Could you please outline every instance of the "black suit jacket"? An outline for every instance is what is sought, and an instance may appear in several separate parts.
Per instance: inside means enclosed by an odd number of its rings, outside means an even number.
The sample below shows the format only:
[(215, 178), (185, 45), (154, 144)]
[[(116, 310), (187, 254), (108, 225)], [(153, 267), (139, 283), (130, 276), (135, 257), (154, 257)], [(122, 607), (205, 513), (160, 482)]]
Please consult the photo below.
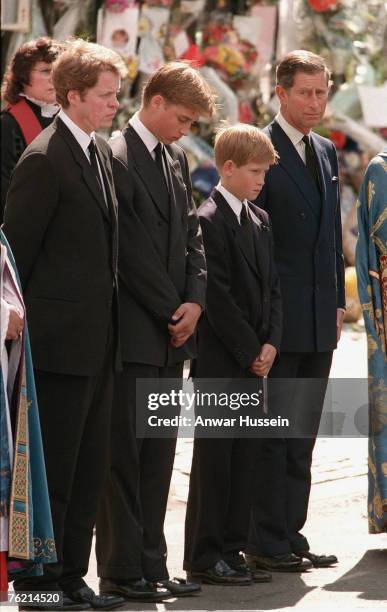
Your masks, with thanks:
[(331, 141), (312, 132), (311, 139), (317, 157), (321, 195), (296, 149), (278, 123), (274, 121), (264, 131), (270, 138), (280, 157), (278, 165), (271, 166), (266, 176), (265, 185), (256, 203), (269, 213), (273, 230), (275, 248), (274, 253), (280, 280), (283, 305), (283, 333), (281, 350), (288, 352), (319, 352), (333, 350), (336, 346), (336, 309), (345, 305), (344, 273), (337, 157), (335, 148)]
[(112, 321), (116, 289), (117, 240), (116, 203), (112, 177), (111, 150), (101, 137), (96, 138), (101, 155), (100, 164), (103, 172), (108, 201), (107, 207), (92, 169), (81, 147), (63, 122), (57, 117), (52, 125), (44, 130), (25, 150), (14, 171), (6, 203), (4, 231), (12, 247), (22, 283), (31, 338), (34, 368), (50, 372), (88, 376), (97, 374), (105, 357), (109, 327)]
[(124, 362), (142, 363), (161, 367), (178, 363), (195, 355), (194, 338), (189, 339), (181, 349), (172, 349), (167, 326), (172, 315), (182, 302), (194, 302), (204, 307), (206, 280), (206, 267), (200, 227), (195, 207), (192, 200), (190, 176), (186, 156), (180, 147), (173, 145), (165, 147), (170, 184), (169, 194), (164, 180), (144, 143), (132, 127), (128, 124), (123, 133), (111, 141), (114, 158), (114, 177), (119, 205), (119, 226), (120, 230), (119, 251), (120, 310), (122, 358)]
[(270, 342), (278, 351), (280, 346), (282, 310), (278, 276), (273, 257), (272, 233), (267, 213), (249, 202), (249, 210), (253, 225), (255, 253), (248, 249), (246, 241), (236, 216), (223, 196), (215, 189), (210, 198), (201, 205), (198, 211), (203, 234), (208, 270), (206, 309), (198, 327), (198, 355), (192, 371), (196, 377), (245, 377), (249, 367), (260, 351), (262, 344)]

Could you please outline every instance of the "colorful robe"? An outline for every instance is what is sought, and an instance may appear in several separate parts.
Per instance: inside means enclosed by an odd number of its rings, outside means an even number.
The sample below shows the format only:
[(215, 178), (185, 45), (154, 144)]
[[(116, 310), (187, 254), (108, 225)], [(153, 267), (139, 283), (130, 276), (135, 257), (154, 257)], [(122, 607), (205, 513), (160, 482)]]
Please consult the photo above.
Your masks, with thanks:
[[(8, 445), (6, 428), (1, 427), (0, 513), (7, 515), (9, 530), (8, 555), (8, 573), (12, 580), (16, 575), (38, 575), (42, 573), (42, 564), (57, 561), (49, 500), (42, 443), (28, 330), (25, 324), (22, 337), (23, 345), (11, 402), (9, 408), (11, 417), (14, 453), (12, 466), (7, 459)], [(5, 264), (3, 257), (6, 251), (8, 265), (12, 267), (17, 285), (17, 290), (21, 297), (21, 287), (12, 253), (4, 235), (0, 229), (0, 239), (2, 247), (2, 269)], [(1, 374), (0, 383), (0, 423), (5, 424), (5, 399), (6, 387)]]
[(363, 310), (368, 343), (369, 397), (369, 473), (368, 512), (370, 533), (387, 533), (387, 350), (386, 346), (387, 332), (387, 146), (383, 151), (370, 162), (365, 175), (360, 194), (358, 205), (359, 236), (356, 253), (356, 264), (359, 295)]

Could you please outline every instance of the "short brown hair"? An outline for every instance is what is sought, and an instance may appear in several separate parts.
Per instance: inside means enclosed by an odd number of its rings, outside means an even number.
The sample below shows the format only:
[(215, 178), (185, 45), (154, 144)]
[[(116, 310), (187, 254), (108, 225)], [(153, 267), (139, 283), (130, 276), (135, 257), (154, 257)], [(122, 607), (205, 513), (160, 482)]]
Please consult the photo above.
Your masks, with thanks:
[(305, 50), (295, 50), (285, 56), (278, 65), (276, 71), (276, 80), (277, 84), (285, 89), (289, 89), (293, 86), (296, 73), (301, 72), (308, 74), (316, 74), (320, 72), (324, 72), (326, 76), (328, 86), (330, 82), (330, 72), (325, 61), (321, 56)]
[(191, 66), (188, 62), (171, 62), (166, 64), (153, 73), (144, 88), (142, 98), (142, 103), (144, 107), (148, 106), (152, 98), (157, 95), (161, 95), (168, 103), (172, 104), (181, 105), (194, 110), (205, 116), (212, 116), (215, 111), (215, 95), (208, 84), (197, 70)]
[(66, 109), (69, 105), (67, 94), (71, 90), (77, 90), (82, 97), (87, 90), (95, 86), (101, 72), (110, 71), (124, 78), (127, 74), (127, 70), (123, 61), (119, 54), (105, 47), (98, 44), (88, 42), (81, 39), (67, 41), (64, 52), (58, 58), (53, 67), (53, 83), (56, 93), (58, 103)]
[(25, 86), (30, 84), (31, 72), (36, 64), (41, 61), (51, 65), (57, 58), (63, 47), (58, 41), (46, 37), (42, 37), (37, 39), (26, 42), (18, 49), (12, 58), (5, 75), (2, 88), (2, 98), (11, 104), (18, 102), (20, 93), (23, 93)]
[(254, 162), (260, 164), (264, 163), (275, 164), (279, 156), (275, 150), (271, 141), (258, 127), (241, 123), (231, 126), (223, 125), (217, 131), (214, 145), (216, 165), (219, 171), (227, 160), (231, 160), (238, 167)]

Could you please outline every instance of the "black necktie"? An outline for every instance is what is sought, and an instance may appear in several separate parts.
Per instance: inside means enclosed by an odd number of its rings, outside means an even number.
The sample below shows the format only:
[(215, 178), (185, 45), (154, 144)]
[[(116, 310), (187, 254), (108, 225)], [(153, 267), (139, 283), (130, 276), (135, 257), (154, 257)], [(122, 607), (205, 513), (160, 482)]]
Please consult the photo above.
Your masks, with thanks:
[(163, 144), (159, 141), (154, 150), (155, 154), (155, 162), (158, 169), (164, 181), (167, 188), (168, 188), (167, 180), (165, 174), (164, 166), (163, 161)]
[(305, 144), (305, 160), (306, 166), (316, 185), (320, 191), (320, 183), (318, 169), (315, 155), (314, 151), (310, 142), (309, 136), (305, 135), (302, 139)]
[(99, 169), (96, 152), (96, 146), (93, 139), (92, 138), (88, 146), (88, 147), (90, 158), (90, 163), (96, 177), (100, 190), (101, 188), (102, 193), (103, 191)]
[(253, 259), (255, 254), (253, 229), (252, 222), (247, 211), (246, 205), (243, 202), (240, 216), (241, 231), (243, 235), (245, 243), (247, 247), (251, 257)]

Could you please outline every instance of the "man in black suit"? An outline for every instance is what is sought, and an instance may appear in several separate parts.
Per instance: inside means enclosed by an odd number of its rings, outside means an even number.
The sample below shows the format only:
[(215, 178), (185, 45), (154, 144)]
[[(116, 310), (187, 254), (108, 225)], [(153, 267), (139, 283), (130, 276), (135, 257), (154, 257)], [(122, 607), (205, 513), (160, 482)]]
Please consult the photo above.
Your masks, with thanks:
[(15, 580), (16, 590), (39, 591), (64, 591), (63, 609), (111, 608), (121, 603), (122, 599), (96, 596), (83, 580), (87, 570), (98, 503), (106, 468), (106, 456), (113, 389), (114, 363), (117, 359), (117, 247), (116, 198), (113, 184), (111, 150), (102, 138), (95, 135), (94, 130), (109, 127), (118, 107), (117, 94), (125, 69), (119, 56), (108, 49), (82, 41), (73, 41), (53, 66), (53, 83), (62, 109), (52, 125), (44, 130), (24, 152), (13, 174), (6, 207), (4, 230), (12, 246), (22, 281), (30, 330), (37, 391), (58, 562), (46, 566), (43, 577)]
[(199, 591), (198, 586), (169, 579), (166, 563), (167, 552), (163, 528), (175, 451), (176, 439), (150, 439), (136, 438), (136, 378), (181, 379), (184, 360), (195, 356), (193, 333), (205, 302), (206, 270), (200, 227), (192, 197), (187, 159), (182, 149), (173, 143), (188, 132), (192, 123), (201, 115), (211, 115), (214, 109), (213, 94), (198, 72), (186, 64), (177, 62), (166, 65), (153, 74), (144, 89), (141, 110), (131, 118), (122, 135), (111, 141), (114, 157), (114, 176), (119, 204), (119, 259), (121, 342), (123, 372), (116, 377), (111, 452), (111, 468), (97, 522), (97, 559), (102, 591), (110, 593), (119, 593), (130, 599), (157, 601), (166, 596), (186, 595)]
[(280, 278), (284, 320), (280, 357), (270, 372), (269, 393), (270, 408), (275, 414), (283, 412), (283, 402), (288, 405), (295, 420), (308, 423), (307, 438), (261, 440), (248, 547), (248, 561), (252, 566), (275, 571), (300, 571), (310, 566), (325, 567), (338, 561), (334, 555), (315, 555), (309, 551), (309, 544), (301, 532), (306, 520), (310, 490), (312, 454), (321, 414), (334, 349), (340, 336), (345, 305), (343, 264), (337, 156), (332, 142), (310, 131), (323, 118), (329, 91), (329, 70), (321, 57), (306, 51), (295, 51), (284, 58), (278, 66), (276, 92), (280, 102), (280, 111), (273, 122), (265, 129), (279, 155), (279, 164), (269, 169), (264, 187), (257, 201), (270, 215), (274, 234), (275, 258)]
[[(215, 158), (221, 181), (208, 200), (198, 210), (202, 229), (208, 269), (206, 308), (198, 327), (198, 354), (193, 367), (193, 373), (197, 379), (231, 379), (233, 393), (260, 392), (260, 377), (267, 376), (279, 349), (281, 334), (281, 304), (278, 275), (274, 266), (272, 234), (267, 213), (248, 201), (256, 198), (264, 183), (265, 173), (278, 157), (269, 139), (256, 126), (236, 125), (219, 131), (215, 141)], [(229, 585), (243, 585), (252, 581), (265, 582), (271, 580), (270, 573), (258, 571), (250, 573), (241, 554), (245, 550), (249, 521), (252, 477), (258, 440), (241, 436), (241, 429), (234, 429), (231, 435), (216, 439), (195, 437), (186, 520), (184, 567), (190, 576), (210, 584)], [(211, 381), (199, 381), (197, 389), (213, 393), (217, 386)]]

